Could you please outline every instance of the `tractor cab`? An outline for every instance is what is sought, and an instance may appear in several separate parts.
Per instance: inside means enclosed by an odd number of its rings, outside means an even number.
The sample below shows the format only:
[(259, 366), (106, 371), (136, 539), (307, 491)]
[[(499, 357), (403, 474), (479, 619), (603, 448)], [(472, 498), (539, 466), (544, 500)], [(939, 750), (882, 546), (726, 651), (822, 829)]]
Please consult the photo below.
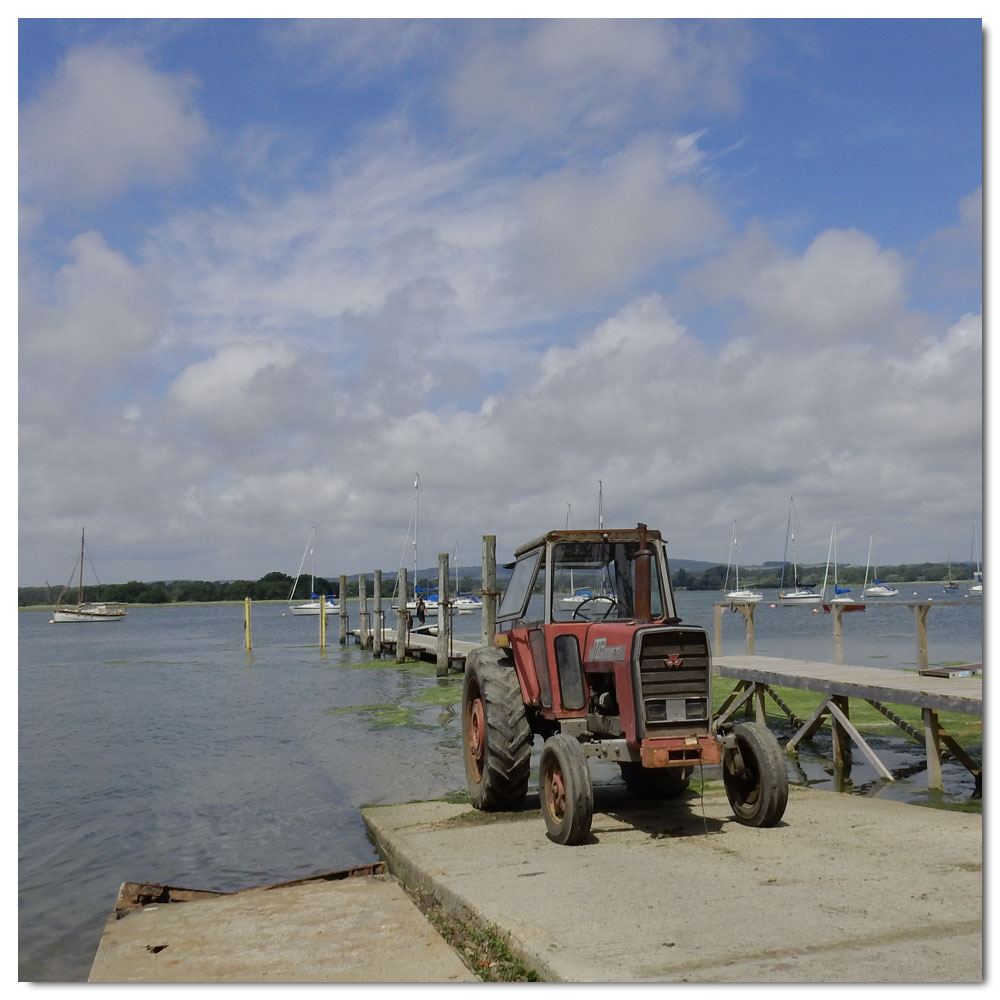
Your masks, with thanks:
[(515, 553), (515, 561), (507, 567), (513, 570), (497, 614), (497, 622), (503, 631), (530, 623), (547, 624), (624, 620), (677, 622), (664, 545), (659, 532), (641, 527), (629, 530), (554, 530), (520, 547)]

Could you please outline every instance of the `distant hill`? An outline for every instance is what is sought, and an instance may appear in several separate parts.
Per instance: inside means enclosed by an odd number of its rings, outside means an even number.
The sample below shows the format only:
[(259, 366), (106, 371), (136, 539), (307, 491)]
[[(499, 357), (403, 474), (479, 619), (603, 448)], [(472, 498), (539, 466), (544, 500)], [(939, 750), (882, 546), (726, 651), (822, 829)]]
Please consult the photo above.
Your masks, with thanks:
[(703, 571), (721, 565), (726, 565), (723, 563), (676, 558), (668, 555), (669, 564), (671, 570), (681, 569), (682, 568), (691, 571)]

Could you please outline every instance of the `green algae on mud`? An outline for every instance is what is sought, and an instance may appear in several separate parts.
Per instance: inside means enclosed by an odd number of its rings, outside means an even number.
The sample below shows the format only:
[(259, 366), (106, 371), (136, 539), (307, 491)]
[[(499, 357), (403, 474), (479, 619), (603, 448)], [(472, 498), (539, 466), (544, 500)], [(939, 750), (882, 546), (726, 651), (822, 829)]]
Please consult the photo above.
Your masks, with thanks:
[(412, 706), (390, 703), (347, 706), (327, 710), (326, 715), (355, 715), (368, 723), (373, 730), (387, 730), (397, 728), (403, 728), (432, 731), (440, 727), (419, 721), (416, 712)]
[[(440, 728), (440, 724), (431, 724), (421, 721), (419, 716), (427, 708), (456, 706), (461, 700), (462, 676), (437, 678), (434, 666), (421, 663), (409, 672), (410, 676), (426, 679), (427, 683), (420, 691), (409, 694), (405, 700), (359, 705), (343, 706), (328, 710), (328, 715), (355, 715), (364, 720), (375, 730), (386, 730), (396, 728), (407, 728), (425, 730), (434, 730)], [(349, 669), (390, 666), (394, 667), (399, 665), (376, 660), (367, 660), (360, 663), (344, 665)]]

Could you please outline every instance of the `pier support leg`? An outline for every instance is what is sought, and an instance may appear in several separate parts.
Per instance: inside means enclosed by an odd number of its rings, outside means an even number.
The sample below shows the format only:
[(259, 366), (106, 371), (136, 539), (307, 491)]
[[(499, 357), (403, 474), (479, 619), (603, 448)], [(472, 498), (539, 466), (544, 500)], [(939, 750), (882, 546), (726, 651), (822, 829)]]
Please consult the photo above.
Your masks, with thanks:
[(943, 779), (941, 763), (940, 730), (937, 711), (929, 708), (923, 708), (922, 713), (925, 731), (925, 746), (927, 758), (927, 785), (928, 789), (943, 791)]
[(482, 645), (492, 645), (496, 626), (497, 596), (496, 563), (496, 537), (492, 535), (483, 535), (482, 540), (482, 578), (483, 582), (482, 593)]
[(893, 776), (850, 721), (847, 697), (830, 695), (823, 699), (809, 718), (785, 746), (785, 753), (795, 752), (798, 743), (809, 738), (822, 725), (826, 716), (830, 714), (833, 737), (834, 766), (838, 773), (850, 773), (851, 756), (848, 739), (858, 746), (876, 771), (886, 780), (893, 781)]
[(831, 604), (831, 608), (833, 624), (833, 663), (840, 665), (844, 664), (843, 653), (843, 619), (844, 607), (841, 605)]
[(397, 583), (397, 631), (395, 661), (398, 665), (406, 661), (406, 654), (407, 630), (406, 624), (407, 584), (407, 572), (405, 568), (401, 567), (398, 572)]
[(347, 606), (347, 579), (346, 575), (340, 575), (339, 605), (340, 611), (340, 618), (339, 641), (341, 645), (346, 645), (349, 625)]
[(358, 635), (360, 648), (368, 648), (370, 645), (370, 621), (368, 615), (367, 586), (367, 582), (365, 574), (360, 574), (358, 578), (359, 608), (359, 628)]
[[(852, 762), (848, 728), (844, 722), (849, 719), (849, 702), (847, 698), (842, 696), (831, 696), (831, 703), (832, 752), (834, 765), (837, 770), (849, 774)], [(833, 708), (840, 710), (834, 713)]]
[(382, 607), (382, 587), (381, 570), (377, 569), (373, 571), (374, 579), (374, 605), (375, 605), (372, 650), (374, 658), (382, 658), (384, 632), (384, 617)]
[(929, 604), (914, 605), (916, 627), (917, 649), (917, 669), (926, 669), (929, 664), (926, 616), (931, 608)]
[(450, 612), (451, 604), (448, 591), (449, 579), (449, 553), (439, 553), (438, 604), (438, 625), (436, 667), (436, 676), (440, 677), (448, 675), (450, 657), (451, 617)]
[(738, 609), (742, 614), (745, 620), (746, 636), (746, 647), (747, 655), (755, 655), (754, 616), (756, 605), (751, 603), (738, 605)]

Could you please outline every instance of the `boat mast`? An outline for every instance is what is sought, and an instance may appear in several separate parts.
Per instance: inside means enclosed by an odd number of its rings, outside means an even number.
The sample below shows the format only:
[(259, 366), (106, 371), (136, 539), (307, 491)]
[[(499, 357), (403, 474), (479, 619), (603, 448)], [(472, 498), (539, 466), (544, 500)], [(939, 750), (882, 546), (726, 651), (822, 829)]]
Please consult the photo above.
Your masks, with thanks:
[(414, 602), (416, 603), (418, 599), (417, 594), (417, 578), (418, 540), (417, 535), (418, 505), (419, 473), (415, 474), (414, 488), (415, 492), (414, 499), (413, 524), (414, 528), (413, 544), (414, 566)]
[(736, 542), (736, 522), (734, 519), (729, 557), (727, 564), (727, 568), (723, 591), (724, 595), (729, 589), (728, 583), (732, 566), (734, 549)]
[(740, 591), (739, 571), (738, 552), (738, 544), (736, 536), (736, 522), (734, 519), (733, 540), (733, 550), (735, 574), (735, 582), (736, 592)]
[(85, 529), (81, 527), (81, 546), (79, 570), (78, 597), (78, 605), (83, 604), (83, 570), (85, 554)]
[(834, 562), (834, 588), (836, 591), (836, 570), (835, 555), (836, 521), (834, 521), (828, 548), (828, 555), (821, 596), (825, 598), (825, 594), (829, 575), (831, 556), (833, 556)]
[(791, 527), (791, 523), (792, 505), (795, 498), (791, 498), (788, 519), (786, 526), (786, 537), (782, 563), (782, 570), (779, 585), (779, 589), (783, 589), (783, 583), (787, 561), (788, 544)]
[[(567, 503), (566, 525), (566, 529), (570, 530), (572, 526), (571, 503)], [(570, 582), (570, 596), (575, 594), (573, 569), (571, 567), (569, 572)]]
[(598, 515), (599, 529), (603, 530), (603, 488), (602, 481), (599, 480), (599, 506)]

